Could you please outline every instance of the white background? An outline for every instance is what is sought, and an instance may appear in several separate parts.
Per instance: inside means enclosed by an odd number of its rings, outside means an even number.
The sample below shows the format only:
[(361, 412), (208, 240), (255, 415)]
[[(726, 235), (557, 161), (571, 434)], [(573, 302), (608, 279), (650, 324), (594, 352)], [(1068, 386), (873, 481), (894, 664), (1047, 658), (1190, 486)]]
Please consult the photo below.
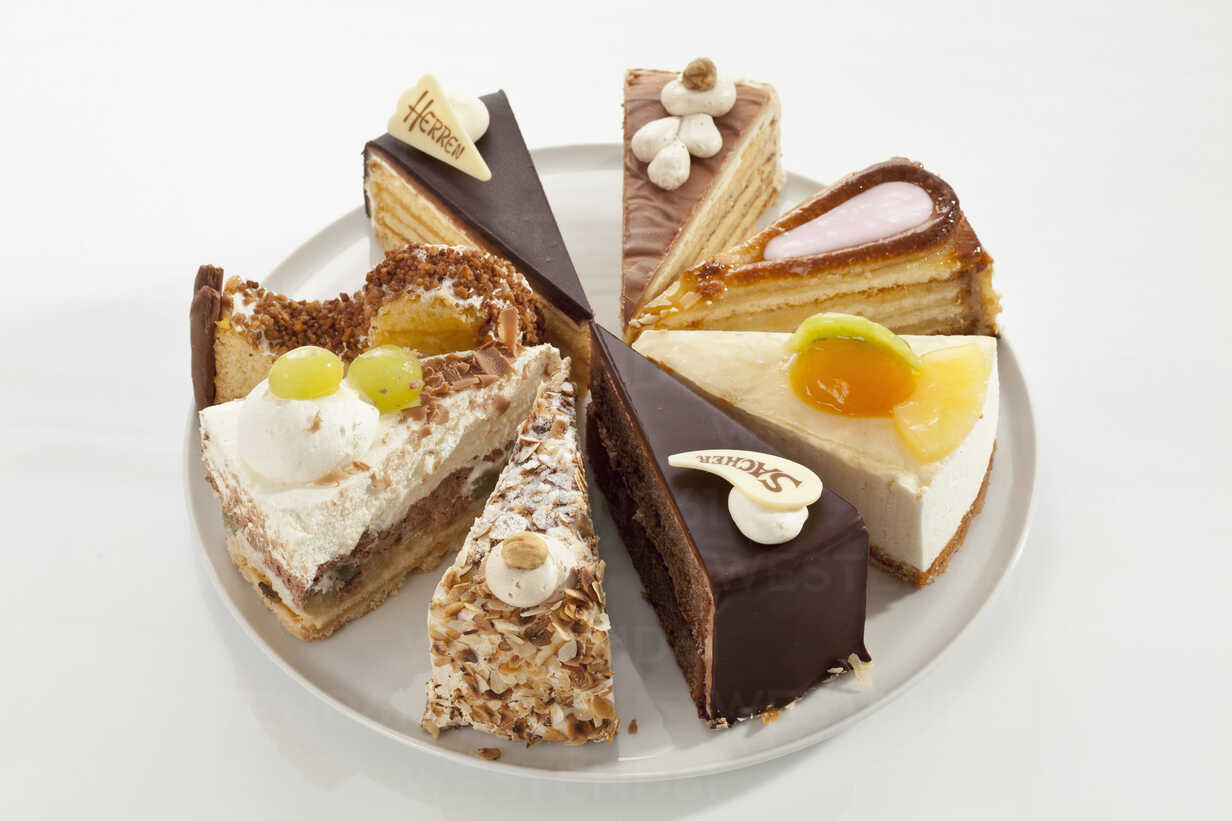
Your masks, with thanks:
[[(859, 818), (1223, 817), (1232, 813), (1232, 524), (1232, 388), (1229, 265), (1232, 7), (1225, 3), (913, 3), (889, 10), (860, 3), (714, 3), (553, 4), (395, 3), (388, 4), (257, 3), (23, 4), (0, 7), (0, 363), (0, 511), (3, 515), (0, 609), (0, 817), (524, 818), (820, 815)], [(697, 53), (781, 90), (786, 165), (824, 180), (899, 153), (921, 160), (952, 183), (997, 266), (1008, 326), (1033, 394), (1041, 441), (1039, 503), (1025, 555), (998, 596), (922, 685), (832, 742), (776, 762), (719, 777), (644, 786), (570, 786), (480, 774), (403, 748), (336, 714), (277, 670), (229, 617), (194, 554), (182, 487), (181, 445), (189, 393), (186, 317), (192, 272), (206, 261), (258, 279), (306, 237), (360, 201), (361, 144), (381, 128), (397, 95), (427, 69), (456, 87), (508, 90), (530, 146), (619, 139), (621, 71), (628, 66), (678, 67)]]

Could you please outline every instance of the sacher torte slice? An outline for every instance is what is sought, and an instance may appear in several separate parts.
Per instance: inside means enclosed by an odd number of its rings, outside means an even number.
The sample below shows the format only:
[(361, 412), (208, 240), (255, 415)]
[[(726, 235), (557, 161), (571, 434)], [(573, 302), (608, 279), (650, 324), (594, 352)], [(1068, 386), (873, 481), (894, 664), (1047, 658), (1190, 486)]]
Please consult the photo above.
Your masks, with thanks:
[(539, 299), (544, 319), (546, 337), (574, 360), (573, 378), (584, 380), (589, 349), (585, 326), (593, 315), (506, 94), (500, 91), (479, 98), (489, 117), (486, 131), (474, 144), (492, 173), (489, 180), (479, 180), (387, 133), (367, 143), (364, 150), (364, 203), (376, 238), (387, 251), (412, 242), (475, 246), (510, 260), (525, 276)]
[(297, 300), (269, 290), (252, 281), (233, 277), (225, 282), (222, 268), (202, 265), (194, 282), (192, 309), (192, 371), (197, 408), (244, 397), (267, 375), (276, 358), (296, 347), (311, 344), (329, 349), (347, 362), (366, 349), (387, 343), (410, 347), (423, 356), (474, 349), (500, 335), (502, 323), (517, 323), (522, 343), (538, 344), (543, 333), (534, 307), (535, 299), (524, 277), (506, 261), (475, 249), (416, 244), (388, 252), (384, 260), (367, 275), (364, 286), (357, 292), (325, 300)]
[(633, 339), (646, 328), (778, 331), (791, 331), (807, 317), (819, 312), (840, 312), (867, 317), (902, 334), (996, 334), (999, 297), (992, 285), (993, 262), (969, 223), (951, 186), (910, 159), (894, 158), (849, 175), (818, 193), (750, 238), (707, 261), (686, 270), (630, 320), (627, 337)]
[(773, 86), (746, 80), (734, 81), (718, 73), (711, 62), (703, 58), (690, 63), (683, 73), (635, 68), (626, 73), (624, 91), (622, 275), (621, 322), (627, 323), (683, 270), (747, 236), (764, 210), (776, 199), (785, 179), (780, 156), (780, 101)]
[(594, 474), (686, 679), (701, 718), (716, 727), (761, 714), (774, 715), (818, 684), (870, 660), (864, 644), (868, 547), (867, 532), (856, 510), (828, 487), (811, 507), (798, 535), (774, 546), (747, 538), (729, 513), (729, 485), (715, 475), (669, 466), (669, 457), (680, 452), (722, 448), (780, 456), (777, 450), (605, 330), (596, 326), (587, 445)]
[(619, 727), (613, 700), (612, 655), (603, 587), (604, 563), (598, 557), (575, 418), (575, 393), (566, 362), (541, 386), (532, 408), (517, 432), (511, 455), (482, 514), (476, 519), (458, 556), (440, 581), (430, 603), (428, 621), (432, 674), (422, 726), (434, 736), (449, 727), (466, 726), (529, 744), (541, 741), (611, 741)]

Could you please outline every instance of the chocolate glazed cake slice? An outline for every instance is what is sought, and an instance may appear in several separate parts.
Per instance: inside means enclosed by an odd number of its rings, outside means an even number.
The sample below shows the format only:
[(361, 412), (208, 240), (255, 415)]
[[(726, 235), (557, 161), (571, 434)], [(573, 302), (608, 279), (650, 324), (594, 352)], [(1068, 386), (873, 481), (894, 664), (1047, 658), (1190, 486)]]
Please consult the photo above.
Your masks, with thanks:
[(593, 334), (592, 401), (588, 410), (588, 450), (594, 473), (687, 681), (701, 717), (716, 728), (788, 705), (818, 684), (870, 659), (864, 644), (868, 544), (867, 531), (855, 510), (834, 492), (825, 489), (797, 537), (777, 546), (758, 544), (741, 534), (728, 512), (729, 485), (712, 475), (669, 467), (668, 456), (684, 451), (728, 448), (779, 454), (773, 448), (609, 333), (597, 326)]
[(366, 144), (364, 151), (365, 206), (375, 235), (387, 251), (412, 242), (475, 246), (510, 260), (525, 275), (541, 301), (548, 339), (573, 358), (575, 379), (585, 385), (585, 365), (590, 349), (585, 325), (593, 315), (505, 92), (500, 91), (480, 97), (488, 111), (491, 124), (475, 145), (492, 172), (492, 179), (483, 182), (410, 146), (387, 133)]

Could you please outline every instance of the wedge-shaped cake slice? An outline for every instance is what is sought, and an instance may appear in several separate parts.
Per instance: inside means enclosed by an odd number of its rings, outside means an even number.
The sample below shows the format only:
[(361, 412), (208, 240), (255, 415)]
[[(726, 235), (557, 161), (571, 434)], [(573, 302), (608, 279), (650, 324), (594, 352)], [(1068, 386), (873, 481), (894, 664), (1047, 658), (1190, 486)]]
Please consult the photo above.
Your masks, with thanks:
[(542, 379), (559, 372), (563, 362), (554, 346), (544, 345), (513, 350), (493, 342), (475, 351), (427, 358), (422, 363), (421, 405), (382, 414), (345, 380), (331, 394), (316, 399), (288, 399), (275, 395), (263, 380), (243, 399), (210, 406), (200, 412), (201, 446), (207, 480), (220, 498), (226, 527), (226, 545), (235, 564), (289, 631), (303, 639), (323, 638), (347, 622), (369, 612), (399, 587), (407, 572), (433, 570), (443, 556), (459, 547), (505, 460), (519, 425), (533, 404)]
[(518, 430), (513, 451), (481, 516), (475, 521), (458, 556), (439, 583), (430, 604), (428, 620), (432, 672), (422, 726), (435, 736), (449, 727), (467, 726), (529, 744), (541, 741), (609, 741), (615, 736), (619, 722), (614, 709), (611, 647), (603, 587), (604, 565), (597, 552), (575, 419), (574, 391), (566, 363), (542, 386), (528, 416)]
[(499, 91), (479, 98), (489, 113), (489, 127), (475, 145), (492, 173), (491, 180), (481, 181), (448, 164), (414, 148), (387, 133), (367, 143), (364, 150), (364, 199), (375, 237), (387, 251), (415, 242), (478, 247), (509, 260), (526, 276), (540, 301), (547, 338), (573, 359), (575, 380), (589, 353), (585, 324), (593, 315), (506, 94)]
[(842, 178), (737, 246), (684, 272), (631, 320), (627, 335), (630, 340), (646, 328), (779, 331), (791, 331), (805, 318), (819, 312), (840, 312), (865, 316), (901, 334), (996, 334), (1000, 300), (992, 285), (993, 263), (963, 213), (956, 195), (946, 182), (910, 160), (895, 158)]
[(857, 507), (867, 524), (874, 563), (922, 587), (943, 572), (964, 540), (970, 520), (982, 509), (996, 438), (999, 400), (995, 338), (984, 336), (902, 336), (918, 356), (974, 344), (986, 357), (982, 407), (973, 426), (957, 447), (942, 458), (924, 462), (914, 453), (889, 416), (846, 416), (822, 410), (802, 400), (790, 386), (788, 333), (650, 330), (640, 336), (633, 347), (702, 394), (724, 407), (760, 436), (820, 475), (824, 483)]
[(691, 156), (686, 181), (669, 191), (652, 182), (649, 163), (640, 161), (634, 152), (634, 137), (644, 126), (669, 116), (662, 99), (665, 86), (682, 83), (681, 73), (636, 68), (626, 73), (624, 91), (623, 207), (621, 322), (626, 323), (686, 268), (705, 259), (750, 234), (759, 216), (776, 199), (785, 179), (781, 163), (779, 130), (780, 102), (772, 85), (748, 81), (736, 81), (734, 101), (729, 111), (712, 119), (722, 144), (712, 156)]
[(816, 685), (870, 660), (863, 643), (869, 537), (857, 511), (827, 486), (793, 539), (775, 545), (753, 542), (736, 524), (729, 511), (730, 485), (714, 475), (669, 466), (669, 456), (686, 451), (732, 449), (799, 458), (791, 450), (778, 450), (609, 333), (597, 327), (586, 443), (596, 478), (697, 705), (699, 716), (713, 726), (722, 726), (789, 705)]
[(331, 350), (347, 362), (366, 349), (383, 344), (403, 345), (426, 355), (475, 349), (488, 340), (517, 333), (519, 343), (539, 343), (541, 332), (534, 308), (534, 298), (524, 278), (508, 262), (471, 248), (417, 245), (392, 251), (368, 274), (361, 290), (329, 300), (296, 300), (234, 276), (224, 284), (222, 268), (202, 265), (196, 277), (191, 312), (192, 373), (198, 409), (244, 396), (267, 375), (276, 357), (303, 345), (316, 345)]

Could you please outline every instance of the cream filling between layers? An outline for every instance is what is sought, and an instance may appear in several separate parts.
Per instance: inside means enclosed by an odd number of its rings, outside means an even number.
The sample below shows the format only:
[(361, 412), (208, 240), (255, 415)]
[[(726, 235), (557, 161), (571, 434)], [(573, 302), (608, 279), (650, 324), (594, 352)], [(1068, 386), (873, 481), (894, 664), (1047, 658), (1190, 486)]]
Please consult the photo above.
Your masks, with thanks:
[[(507, 444), (532, 405), (541, 379), (562, 364), (558, 352), (548, 344), (524, 350), (513, 364), (513, 372), (489, 386), (457, 391), (436, 399), (439, 420), (427, 423), (401, 419), (400, 414), (383, 414), (374, 446), (356, 460), (368, 466), (333, 483), (285, 486), (268, 481), (250, 469), (241, 457), (237, 445), (240, 402), (230, 402), (200, 411), (203, 461), (219, 492), (224, 509), (253, 541), (249, 528), (257, 528), (270, 550), (269, 557), (311, 592), (321, 566), (352, 551), (366, 530), (380, 531), (399, 523), (413, 504), (431, 493), (443, 478), (474, 463), (497, 446)], [(501, 396), (509, 403), (501, 413), (493, 413), (493, 403)], [(244, 521), (243, 510), (259, 512), (261, 521)], [(376, 476), (388, 478), (388, 486), (374, 480)]]
[(995, 339), (983, 336), (904, 336), (917, 354), (964, 344), (977, 344), (992, 363), (982, 415), (958, 449), (939, 461), (922, 464), (911, 454), (888, 418), (856, 418), (827, 413), (803, 402), (793, 393), (786, 375), (789, 359), (784, 347), (789, 333), (648, 330), (639, 337), (633, 348), (704, 392), (729, 402), (741, 420), (778, 448), (818, 473), (825, 484), (853, 504), (866, 522), (871, 542), (892, 558), (925, 572), (953, 537), (981, 488), (995, 441), (999, 401)]

